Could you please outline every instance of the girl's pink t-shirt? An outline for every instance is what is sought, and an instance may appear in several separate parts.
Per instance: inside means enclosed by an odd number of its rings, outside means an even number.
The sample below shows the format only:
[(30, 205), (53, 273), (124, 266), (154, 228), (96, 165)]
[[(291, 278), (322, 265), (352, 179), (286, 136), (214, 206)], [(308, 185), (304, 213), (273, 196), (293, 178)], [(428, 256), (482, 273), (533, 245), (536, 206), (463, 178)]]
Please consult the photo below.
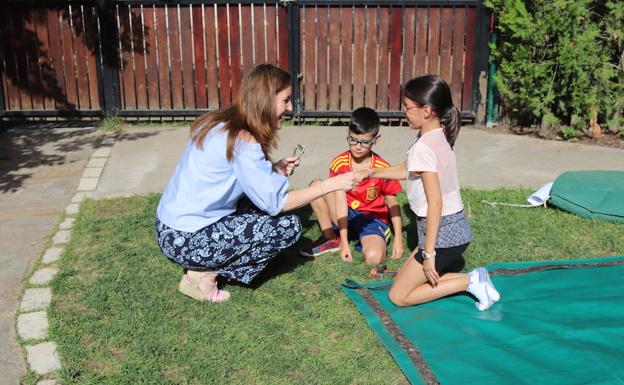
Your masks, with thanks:
[(418, 217), (427, 217), (427, 202), (421, 177), (418, 173), (425, 172), (437, 172), (443, 201), (442, 215), (450, 215), (463, 210), (463, 204), (461, 199), (455, 155), (444, 134), (442, 127), (423, 134), (410, 148), (407, 155), (407, 165), (408, 175), (406, 191), (411, 208)]

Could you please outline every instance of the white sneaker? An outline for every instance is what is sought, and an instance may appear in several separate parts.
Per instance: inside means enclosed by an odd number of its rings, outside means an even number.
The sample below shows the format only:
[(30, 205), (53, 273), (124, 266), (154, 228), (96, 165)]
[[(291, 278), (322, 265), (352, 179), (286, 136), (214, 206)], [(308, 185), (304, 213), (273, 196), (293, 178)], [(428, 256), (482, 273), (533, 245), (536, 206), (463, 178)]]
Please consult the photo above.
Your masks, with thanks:
[(493, 284), (490, 278), (488, 271), (483, 267), (479, 267), (474, 270), (479, 271), (479, 280), (482, 282), (486, 282), (487, 293), (490, 299), (494, 302), (500, 301), (500, 293), (496, 289)]
[(494, 302), (493, 302), (488, 295), (487, 284), (486, 280), (481, 281), (479, 272), (477, 268), (469, 273), (469, 282), (467, 290), (468, 292), (476, 297), (478, 301), (474, 302), (476, 307), (480, 312), (486, 310), (492, 306)]

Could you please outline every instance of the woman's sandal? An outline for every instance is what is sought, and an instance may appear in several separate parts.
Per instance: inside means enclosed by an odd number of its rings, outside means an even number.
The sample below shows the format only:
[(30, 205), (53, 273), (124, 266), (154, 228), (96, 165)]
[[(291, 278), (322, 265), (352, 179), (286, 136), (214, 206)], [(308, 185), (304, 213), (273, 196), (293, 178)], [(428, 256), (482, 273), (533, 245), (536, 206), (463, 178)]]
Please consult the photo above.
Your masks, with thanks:
[[(218, 303), (227, 301), (230, 297), (230, 293), (227, 291), (217, 289), (216, 275), (218, 274), (211, 272), (192, 272), (190, 271), (183, 275), (179, 285), (179, 291), (184, 294), (192, 298), (202, 302), (207, 302)], [(209, 286), (208, 290), (200, 288), (200, 283), (204, 287)]]

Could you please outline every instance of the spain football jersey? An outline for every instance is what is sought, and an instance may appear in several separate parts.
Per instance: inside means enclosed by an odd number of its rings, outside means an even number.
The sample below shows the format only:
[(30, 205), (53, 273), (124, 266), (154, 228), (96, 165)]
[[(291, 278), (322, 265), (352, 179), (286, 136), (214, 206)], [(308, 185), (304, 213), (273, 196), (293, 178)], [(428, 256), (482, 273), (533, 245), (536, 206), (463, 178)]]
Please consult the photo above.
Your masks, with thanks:
[[(374, 178), (368, 178), (363, 181), (355, 188), (346, 192), (348, 207), (380, 220), (387, 224), (388, 222), (388, 209), (384, 199), (384, 195), (394, 195), (402, 191), (402, 187), (397, 180), (393, 180)], [(329, 177), (352, 171), (352, 161), (350, 151), (346, 151), (335, 157), (330, 164)], [(382, 168), (389, 167), (390, 164), (374, 152), (372, 152), (370, 168)]]

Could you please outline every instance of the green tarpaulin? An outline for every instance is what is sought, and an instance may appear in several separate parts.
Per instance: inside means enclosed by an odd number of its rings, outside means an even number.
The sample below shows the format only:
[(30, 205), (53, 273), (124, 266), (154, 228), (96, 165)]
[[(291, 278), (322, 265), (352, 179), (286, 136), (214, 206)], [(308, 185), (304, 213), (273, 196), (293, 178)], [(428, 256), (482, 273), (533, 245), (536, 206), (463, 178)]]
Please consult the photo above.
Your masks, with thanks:
[(495, 264), (488, 266), (493, 281), (503, 298), (489, 310), (480, 312), (475, 309), (473, 298), (463, 294), (445, 298), (422, 305), (401, 308), (393, 305), (388, 298), (387, 287), (390, 282), (379, 282), (363, 285), (349, 280), (342, 288), (352, 300), (389, 351), (412, 384), (540, 384), (624, 384), (624, 256), (585, 260)]
[(551, 190), (549, 203), (564, 210), (569, 211), (583, 217), (600, 219), (624, 223), (624, 171), (571, 171), (561, 174), (554, 182)]

